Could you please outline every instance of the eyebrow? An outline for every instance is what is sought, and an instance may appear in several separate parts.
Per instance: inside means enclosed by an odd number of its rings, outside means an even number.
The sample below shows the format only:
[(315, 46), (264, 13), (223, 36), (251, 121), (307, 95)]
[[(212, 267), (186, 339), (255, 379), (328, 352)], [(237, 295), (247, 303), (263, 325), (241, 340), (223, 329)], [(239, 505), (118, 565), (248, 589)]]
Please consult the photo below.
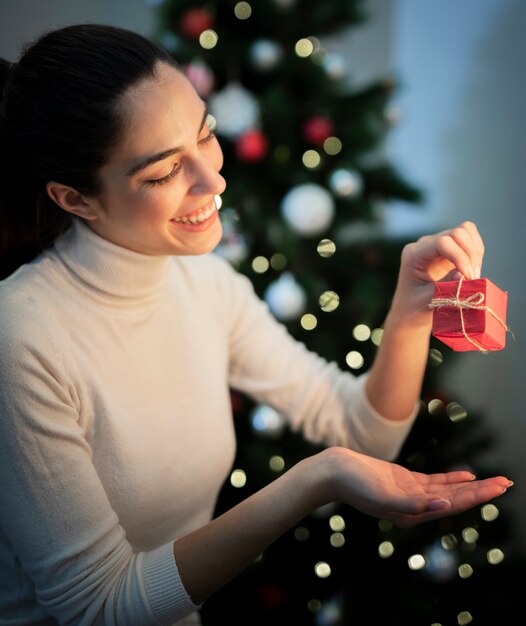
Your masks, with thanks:
[[(179, 153), (182, 149), (182, 147), (175, 147), (145, 157), (130, 168), (127, 172), (127, 176), (132, 176), (152, 164), (165, 159), (175, 154)], [(197, 134), (199, 134), (205, 125), (209, 114), (208, 108), (205, 108), (201, 122)]]

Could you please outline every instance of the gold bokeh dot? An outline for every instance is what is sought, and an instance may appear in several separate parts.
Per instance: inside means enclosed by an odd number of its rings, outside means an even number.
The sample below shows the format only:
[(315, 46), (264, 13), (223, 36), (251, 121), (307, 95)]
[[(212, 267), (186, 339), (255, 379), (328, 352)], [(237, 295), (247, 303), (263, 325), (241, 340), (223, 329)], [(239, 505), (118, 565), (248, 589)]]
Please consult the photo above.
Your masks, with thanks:
[(344, 530), (346, 526), (344, 518), (340, 515), (334, 515), (330, 517), (329, 522), (330, 528), (335, 532), (340, 532)]
[(491, 564), (497, 564), (503, 561), (504, 557), (504, 554), (502, 550), (498, 548), (493, 548), (487, 552), (487, 561)]
[(420, 554), (416, 554), (409, 557), (408, 561), (408, 565), (410, 569), (414, 570), (418, 570), (422, 569), (425, 565), (426, 562), (424, 556)]
[(308, 610), (313, 613), (321, 611), (322, 605), (319, 599), (312, 599), (308, 601), (307, 606)]
[(302, 38), (296, 42), (295, 47), (295, 51), (296, 55), (302, 58), (308, 57), (314, 51), (314, 47), (313, 43), (310, 39), (306, 38)]
[(461, 420), (467, 417), (467, 410), (460, 404), (456, 402), (450, 402), (446, 408), (446, 412), (449, 418), (452, 422), (456, 422)]
[(352, 369), (360, 369), (364, 364), (364, 358), (359, 351), (349, 351), (346, 356), (346, 362), (348, 366)]
[(470, 612), (468, 611), (461, 611), (457, 616), (457, 621), (459, 625), (460, 626), (464, 626), (472, 622), (473, 618)]
[(275, 472), (282, 472), (285, 466), (285, 462), (284, 460), (281, 456), (277, 455), (273, 455), (269, 461), (269, 466), (271, 470)]
[(302, 328), (309, 331), (314, 329), (317, 325), (317, 319), (313, 314), (307, 313), (302, 316), (300, 322)]
[(381, 519), (378, 522), (378, 528), (383, 532), (387, 532), (393, 529), (393, 523), (387, 520)]
[(309, 530), (304, 526), (300, 526), (296, 528), (294, 532), (294, 536), (297, 541), (304, 541), (308, 539), (310, 535)]
[(331, 312), (338, 308), (340, 300), (337, 293), (329, 290), (322, 293), (319, 298), (319, 305), (321, 309), (325, 312)]
[(248, 19), (252, 13), (252, 9), (251, 5), (247, 2), (241, 1), (236, 4), (234, 8), (234, 13), (237, 18), (241, 20)]
[(324, 258), (329, 258), (335, 253), (336, 249), (336, 245), (332, 240), (328, 239), (321, 239), (317, 246), (317, 251), (320, 256)]
[(333, 547), (337, 548), (342, 547), (345, 543), (345, 538), (343, 534), (338, 532), (334, 533), (330, 536), (330, 542)]
[(371, 336), (371, 329), (365, 324), (357, 324), (353, 329), (352, 334), (354, 338), (358, 341), (367, 341)]
[(230, 482), (233, 487), (240, 488), (245, 486), (247, 478), (246, 477), (246, 473), (241, 469), (237, 469), (231, 472), (230, 478)]
[(306, 168), (315, 168), (320, 165), (321, 160), (321, 156), (316, 150), (310, 149), (305, 151), (302, 157), (302, 161)]
[(215, 117), (212, 114), (208, 113), (206, 117), (206, 123), (209, 130), (214, 131), (217, 127), (217, 121)]
[(321, 561), (317, 563), (316, 564), (314, 570), (315, 570), (315, 574), (320, 578), (326, 578), (330, 576), (331, 574), (331, 569), (329, 564), (325, 562)]
[(272, 255), (270, 261), (270, 265), (274, 270), (279, 271), (284, 269), (287, 265), (287, 258), (282, 253), (276, 253)]
[(205, 49), (213, 49), (217, 45), (218, 41), (218, 35), (214, 30), (208, 29), (202, 32), (199, 37), (199, 42), (201, 46)]
[(486, 504), (481, 507), (481, 517), (486, 521), (494, 521), (498, 517), (499, 513), (499, 509), (493, 504)]
[(265, 273), (269, 268), (270, 264), (267, 258), (263, 256), (256, 256), (252, 262), (252, 268), (254, 272), (259, 273)]
[(459, 577), (465, 579), (471, 577), (473, 573), (473, 569), (471, 565), (469, 564), (463, 563), (465, 564), (461, 564), (458, 568), (458, 571)]
[(436, 367), (442, 364), (443, 360), (443, 356), (441, 352), (437, 349), (436, 348), (432, 348), (429, 352), (428, 359), (428, 364), (432, 367)]
[(458, 543), (456, 536), (451, 533), (449, 533), (441, 537), (441, 543), (442, 547), (446, 550), (454, 550)]
[(378, 553), (381, 558), (387, 558), (391, 556), (394, 552), (394, 548), (393, 544), (389, 541), (384, 541), (379, 544), (378, 549)]
[(427, 406), (428, 411), (431, 415), (435, 415), (439, 414), (444, 410), (445, 406), (443, 401), (435, 398), (435, 399), (430, 400)]
[(463, 529), (462, 534), (463, 540), (467, 543), (474, 543), (478, 540), (479, 536), (478, 532), (475, 528), (471, 527), (467, 527)]
[(384, 332), (382, 328), (376, 328), (372, 330), (371, 335), (371, 341), (377, 346), (381, 345), (380, 344), (382, 339), (383, 333)]
[(342, 143), (340, 139), (336, 137), (333, 136), (326, 138), (323, 144), (323, 148), (326, 153), (331, 156), (337, 155), (342, 149)]

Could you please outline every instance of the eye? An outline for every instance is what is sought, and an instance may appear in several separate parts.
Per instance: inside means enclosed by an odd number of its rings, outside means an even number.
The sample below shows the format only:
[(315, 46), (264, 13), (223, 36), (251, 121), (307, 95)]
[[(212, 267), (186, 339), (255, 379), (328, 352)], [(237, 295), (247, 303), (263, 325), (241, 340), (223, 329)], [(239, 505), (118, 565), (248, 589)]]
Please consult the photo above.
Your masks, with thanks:
[(170, 173), (165, 176), (161, 178), (144, 181), (147, 186), (151, 186), (162, 185), (167, 183), (171, 181), (177, 175), (181, 168), (180, 164), (176, 164)]

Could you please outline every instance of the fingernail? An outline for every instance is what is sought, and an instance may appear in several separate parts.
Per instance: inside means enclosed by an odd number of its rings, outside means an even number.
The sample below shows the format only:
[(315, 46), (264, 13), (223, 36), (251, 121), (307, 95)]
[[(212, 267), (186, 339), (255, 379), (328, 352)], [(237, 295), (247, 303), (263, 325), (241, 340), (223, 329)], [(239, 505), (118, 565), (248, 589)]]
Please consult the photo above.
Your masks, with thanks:
[(430, 502), (429, 506), (429, 510), (437, 510), (449, 508), (451, 506), (451, 502), (449, 500), (445, 499), (438, 499)]
[(476, 279), (480, 279), (481, 277), (481, 267), (479, 266), (478, 265), (475, 269), (475, 277)]
[(472, 474), (470, 480), (472, 481), (476, 479), (476, 476)]
[(468, 266), (467, 269), (467, 278), (470, 279), (474, 279), (475, 277), (475, 271), (472, 266)]
[(514, 485), (514, 482), (510, 480), (508, 483), (508, 487), (510, 487)]

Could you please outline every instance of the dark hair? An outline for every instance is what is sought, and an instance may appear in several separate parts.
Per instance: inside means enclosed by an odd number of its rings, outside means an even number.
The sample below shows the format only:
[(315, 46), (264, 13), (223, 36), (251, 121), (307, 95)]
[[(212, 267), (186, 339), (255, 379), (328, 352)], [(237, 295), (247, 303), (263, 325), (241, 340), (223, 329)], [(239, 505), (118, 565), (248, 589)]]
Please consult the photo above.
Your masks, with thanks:
[(0, 279), (8, 275), (21, 264), (29, 261), (52, 243), (71, 223), (69, 214), (54, 203), (47, 195), (44, 185), (51, 180), (68, 185), (87, 195), (95, 195), (102, 190), (98, 172), (107, 160), (112, 147), (119, 138), (125, 123), (118, 106), (120, 96), (132, 85), (154, 73), (156, 62), (163, 61), (177, 67), (176, 63), (167, 53), (139, 34), (112, 26), (96, 24), (83, 24), (70, 26), (49, 32), (27, 48), (17, 64), (0, 61)]

